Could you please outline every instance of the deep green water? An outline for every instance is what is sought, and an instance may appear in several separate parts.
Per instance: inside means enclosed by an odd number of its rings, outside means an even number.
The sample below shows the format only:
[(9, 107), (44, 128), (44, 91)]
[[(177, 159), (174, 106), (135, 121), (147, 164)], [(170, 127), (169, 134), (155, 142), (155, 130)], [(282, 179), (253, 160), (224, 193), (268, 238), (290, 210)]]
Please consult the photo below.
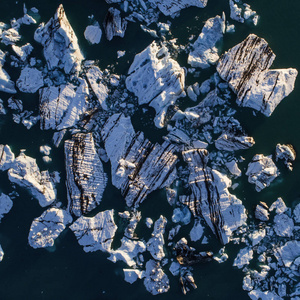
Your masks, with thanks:
[[(28, 245), (27, 238), (32, 220), (44, 211), (32, 197), (22, 189), (16, 188), (19, 194), (10, 213), (5, 216), (0, 225), (0, 242), (5, 253), (4, 259), (0, 265), (0, 299), (86, 299), (90, 300), (103, 299), (154, 299), (145, 289), (141, 280), (131, 285), (123, 281), (123, 262), (114, 264), (106, 259), (107, 255), (101, 252), (85, 253), (78, 244), (72, 232), (68, 229), (57, 239), (55, 249), (33, 249)], [(83, 35), (85, 28), (89, 23), (88, 16), (92, 14), (101, 24), (109, 7), (104, 0), (67, 0), (61, 1), (53, 0), (35, 1), (26, 1), (28, 8), (34, 6), (39, 9), (42, 21), (47, 22), (54, 13), (59, 4), (63, 3), (69, 20), (77, 35), (80, 46), (86, 58), (99, 60), (100, 67), (104, 69), (107, 65), (115, 64), (115, 73), (126, 74), (135, 54), (141, 51), (150, 44), (152, 38), (141, 30), (137, 24), (129, 23), (124, 40), (116, 37), (109, 43), (103, 35), (100, 45), (89, 46)], [(277, 56), (272, 68), (284, 68), (293, 67), (300, 70), (299, 48), (300, 44), (299, 31), (300, 2), (293, 0), (280, 1), (252, 0), (248, 4), (261, 16), (257, 27), (251, 27), (244, 24), (236, 24), (236, 33), (224, 35), (223, 51), (240, 42), (250, 33), (254, 33), (266, 39)], [(255, 147), (242, 153), (246, 160), (240, 166), (244, 172), (253, 155), (260, 153), (267, 155), (274, 154), (276, 143), (291, 143), (298, 153), (300, 146), (300, 91), (298, 78), (294, 92), (279, 105), (271, 117), (267, 118), (259, 114), (255, 117), (250, 109), (238, 109), (238, 118), (246, 130), (256, 141)], [(194, 267), (194, 276), (198, 289), (185, 296), (181, 293), (177, 278), (171, 276), (168, 271), (171, 287), (168, 293), (155, 297), (159, 299), (248, 299), (247, 293), (242, 290), (242, 272), (231, 267), (239, 247), (235, 245), (229, 245), (227, 251), (231, 257), (222, 265), (215, 262)], [(20, 149), (26, 149), (26, 154), (36, 158), (41, 170), (60, 171), (62, 178), (61, 183), (58, 187), (58, 198), (66, 206), (66, 198), (63, 147), (52, 149), (51, 156), (54, 162), (45, 165), (39, 152), (39, 145), (51, 144), (52, 132), (41, 132), (37, 125), (28, 131), (24, 126), (13, 123), (9, 114), (0, 118), (0, 144), (10, 144), (16, 155)], [(240, 186), (233, 192), (241, 199), (251, 215), (255, 204), (262, 200), (270, 204), (280, 195), (289, 206), (295, 206), (299, 201), (300, 164), (298, 158), (295, 163), (293, 173), (280, 168), (281, 176), (274, 181), (270, 187), (259, 193), (255, 192), (253, 185), (248, 184), (245, 175), (236, 181)], [(204, 9), (191, 8), (182, 11), (180, 17), (172, 20), (171, 32), (174, 36), (179, 38), (180, 43), (186, 44), (190, 34), (199, 34), (205, 20), (223, 12), (229, 17), (229, 6), (227, 0), (209, 0), (208, 6)], [(157, 219), (162, 213), (170, 220), (172, 211), (166, 200), (164, 191), (155, 191), (141, 206), (143, 219), (138, 228), (139, 236), (149, 236), (152, 230), (147, 230), (143, 222), (146, 217)], [(120, 212), (125, 209), (125, 204), (118, 190), (112, 186), (110, 179), (101, 204), (93, 213), (113, 208)], [(0, 4), (0, 21), (7, 23), (14, 17), (21, 17), (23, 3), (9, 0), (2, 0)], [(134, 121), (136, 128), (139, 124), (152, 141), (159, 141), (165, 132), (148, 125), (144, 127), (136, 114)], [(32, 36), (37, 25), (22, 26), (21, 32), (26, 42), (32, 42), (37, 56), (41, 54), (41, 46), (34, 42)], [(38, 111), (38, 95), (21, 94), (17, 96), (23, 100), (25, 109)], [(13, 190), (5, 171), (0, 176), (0, 191), (7, 194)], [(212, 236), (210, 245), (192, 244), (199, 250), (218, 250), (221, 246)], [(4, 66), (12, 78), (17, 79), (20, 71)], [(126, 55), (116, 62), (117, 50), (126, 50)], [(182, 66), (186, 65), (187, 56), (181, 55), (178, 59)], [(0, 97), (6, 103), (9, 95), (1, 92)], [(207, 75), (204, 71), (199, 80), (206, 79)], [(188, 233), (192, 224), (181, 231)], [(0, 49), (5, 50), (9, 48), (0, 43)], [(196, 79), (188, 78), (186, 82), (190, 83)], [(110, 173), (109, 163), (104, 168)], [(120, 232), (123, 224), (118, 224)], [(169, 18), (160, 18), (163, 22)]]

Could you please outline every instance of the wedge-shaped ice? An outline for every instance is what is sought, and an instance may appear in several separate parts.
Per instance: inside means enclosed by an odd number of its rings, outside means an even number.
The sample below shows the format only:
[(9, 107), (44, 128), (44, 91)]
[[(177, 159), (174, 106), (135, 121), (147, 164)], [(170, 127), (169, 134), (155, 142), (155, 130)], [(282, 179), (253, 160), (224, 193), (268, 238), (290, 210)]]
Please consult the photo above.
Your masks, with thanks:
[(8, 145), (4, 145), (0, 144), (0, 170), (3, 171), (9, 169), (12, 165), (13, 161), (15, 160), (15, 156)]
[(16, 93), (15, 86), (14, 82), (10, 79), (10, 77), (7, 72), (3, 69), (3, 66), (5, 62), (5, 54), (4, 52), (0, 50), (0, 91), (13, 94)]
[(43, 45), (44, 49), (44, 55), (47, 62), (48, 68), (50, 70), (57, 68), (63, 69), (66, 74), (77, 73), (81, 70), (81, 63), (84, 58), (79, 48), (77, 38), (67, 18), (62, 4), (60, 4), (53, 18), (51, 18), (47, 24), (42, 23), (36, 31), (34, 36), (35, 40)]
[(86, 73), (87, 80), (92, 89), (96, 96), (101, 106), (104, 110), (108, 110), (107, 106), (106, 101), (105, 101), (108, 95), (108, 90), (107, 86), (103, 83), (103, 72), (96, 66), (92, 66), (94, 67), (89, 68)]

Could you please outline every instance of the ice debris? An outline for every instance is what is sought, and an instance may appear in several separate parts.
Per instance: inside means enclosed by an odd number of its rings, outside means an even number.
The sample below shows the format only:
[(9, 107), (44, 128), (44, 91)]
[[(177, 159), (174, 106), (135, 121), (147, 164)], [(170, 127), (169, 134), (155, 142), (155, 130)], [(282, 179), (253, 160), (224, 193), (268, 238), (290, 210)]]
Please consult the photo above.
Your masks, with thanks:
[(279, 172), (277, 168), (272, 159), (272, 156), (265, 156), (261, 154), (258, 154), (253, 157), (251, 162), (249, 163), (248, 168), (246, 174), (248, 177), (248, 181), (251, 183), (255, 184), (255, 188), (257, 192), (259, 192), (263, 189), (269, 186), (272, 181), (279, 175)]

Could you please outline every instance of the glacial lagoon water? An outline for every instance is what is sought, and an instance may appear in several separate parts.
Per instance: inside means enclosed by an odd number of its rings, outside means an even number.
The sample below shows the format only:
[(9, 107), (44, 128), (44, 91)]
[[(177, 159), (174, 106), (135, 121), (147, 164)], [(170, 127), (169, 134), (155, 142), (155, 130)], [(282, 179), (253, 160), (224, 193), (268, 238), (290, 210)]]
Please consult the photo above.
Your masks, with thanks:
[[(0, 264), (0, 299), (110, 299), (154, 299), (146, 290), (141, 280), (131, 285), (124, 281), (122, 269), (126, 266), (120, 262), (114, 264), (107, 260), (107, 254), (101, 252), (85, 253), (69, 229), (62, 233), (52, 249), (33, 249), (28, 244), (28, 233), (32, 220), (45, 210), (23, 189), (16, 187), (18, 195), (14, 200), (14, 207), (3, 219), (0, 225), (0, 242), (5, 253), (4, 259)], [(47, 22), (53, 15), (59, 4), (63, 4), (68, 18), (78, 38), (80, 47), (86, 58), (98, 60), (101, 68), (114, 64), (116, 74), (126, 74), (134, 56), (150, 44), (153, 38), (140, 29), (139, 24), (129, 23), (124, 39), (115, 38), (109, 43), (103, 35), (100, 45), (90, 46), (82, 34), (89, 23), (88, 15), (94, 14), (96, 21), (102, 22), (109, 6), (104, 0), (51, 0), (38, 1), (25, 1), (28, 8), (34, 6), (39, 9), (40, 18), (38, 22)], [(254, 27), (249, 25), (236, 23), (236, 33), (226, 34), (222, 46), (224, 51), (239, 43), (252, 32), (266, 39), (277, 56), (272, 68), (285, 68), (292, 67), (300, 70), (299, 41), (299, 24), (300, 2), (291, 0), (283, 1), (277, 0), (269, 1), (249, 0), (249, 4), (260, 16), (258, 26)], [(250, 109), (238, 108), (232, 100), (234, 106), (238, 111), (238, 118), (249, 135), (254, 137), (256, 143), (254, 147), (242, 153), (246, 161), (239, 166), (244, 174), (248, 163), (255, 154), (260, 153), (267, 155), (273, 154), (277, 143), (291, 143), (299, 153), (300, 145), (300, 121), (299, 116), (300, 104), (299, 78), (293, 91), (277, 108), (269, 119), (258, 113), (255, 117)], [(166, 271), (169, 276), (171, 288), (168, 293), (156, 296), (157, 299), (249, 299), (247, 293), (242, 290), (243, 273), (231, 266), (240, 246), (231, 244), (226, 247), (229, 259), (221, 265), (215, 261), (207, 264), (195, 266), (193, 273), (198, 289), (183, 296), (177, 278), (172, 276)], [(44, 163), (39, 149), (39, 145), (50, 144), (53, 132), (40, 131), (38, 125), (28, 130), (22, 125), (15, 124), (9, 114), (0, 116), (0, 143), (10, 145), (14, 153), (18, 154), (20, 149), (26, 149), (26, 154), (36, 158), (41, 170), (59, 171), (61, 175), (61, 182), (57, 187), (57, 198), (65, 205), (67, 204), (65, 183), (63, 144), (57, 149), (53, 146), (51, 154), (53, 161), (49, 164)], [(234, 192), (243, 202), (249, 213), (249, 219), (253, 214), (253, 208), (260, 200), (270, 204), (280, 196), (284, 199), (288, 206), (293, 207), (299, 202), (300, 164), (298, 158), (294, 163), (294, 171), (290, 172), (280, 165), (281, 175), (267, 188), (258, 194), (245, 175), (234, 181), (240, 184)], [(180, 17), (173, 19), (171, 29), (173, 36), (178, 38), (180, 44), (185, 45), (192, 34), (198, 35), (204, 23), (207, 19), (223, 12), (229, 17), (229, 6), (227, 0), (209, 0), (205, 9), (189, 8), (181, 11)], [(141, 206), (143, 219), (136, 232), (147, 239), (152, 231), (146, 231), (143, 218), (150, 217), (155, 220), (162, 214), (171, 220), (172, 210), (166, 200), (165, 192), (161, 190), (151, 194)], [(147, 115), (138, 112), (133, 119), (134, 126), (144, 131), (146, 136), (153, 142), (161, 141), (166, 129), (157, 129), (152, 122), (154, 115), (152, 111)], [(125, 208), (125, 203), (120, 193), (111, 183), (110, 178), (101, 203), (91, 215), (103, 210), (112, 208), (122, 212)], [(23, 1), (2, 0), (0, 4), (0, 21), (7, 23), (13, 18), (22, 16)], [(36, 57), (41, 57), (41, 46), (32, 40), (36, 25), (22, 27), (20, 31), (26, 42), (31, 42), (35, 48)], [(38, 111), (38, 94), (19, 94), (27, 110)], [(222, 245), (212, 236), (209, 244), (190, 243), (199, 250), (218, 251)], [(7, 174), (3, 171), (0, 175), (0, 191), (8, 194), (14, 189), (7, 178)], [(12, 68), (7, 63), (5, 67), (14, 81), (18, 79), (20, 70)], [(200, 74), (199, 83), (215, 72), (213, 68)], [(185, 55), (180, 55), (178, 61), (181, 66), (187, 66)], [(192, 226), (192, 223), (181, 230), (180, 235), (187, 235)], [(126, 54), (122, 59), (116, 60), (118, 50), (126, 50)], [(125, 225), (118, 221), (119, 230), (117, 236), (122, 234)], [(0, 98), (6, 101), (10, 95), (0, 92)], [(104, 164), (105, 171), (110, 174), (109, 164)], [(187, 85), (195, 79), (187, 77)], [(170, 20), (161, 15), (161, 21)], [(5, 50), (5, 46), (0, 43), (0, 49)], [(118, 238), (113, 246), (118, 247)], [(168, 258), (172, 257), (172, 253), (167, 253)]]

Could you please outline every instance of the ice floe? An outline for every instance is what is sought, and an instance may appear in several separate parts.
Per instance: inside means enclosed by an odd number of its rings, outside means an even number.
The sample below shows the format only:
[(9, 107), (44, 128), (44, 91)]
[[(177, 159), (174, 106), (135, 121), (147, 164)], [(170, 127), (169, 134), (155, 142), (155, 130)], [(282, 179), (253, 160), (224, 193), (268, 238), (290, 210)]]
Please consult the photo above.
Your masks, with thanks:
[(201, 33), (198, 38), (192, 46), (192, 50), (188, 57), (188, 63), (192, 65), (192, 67), (208, 68), (211, 64), (216, 64), (219, 58), (219, 51), (217, 47), (221, 42), (223, 38), (223, 35), (225, 31), (225, 20), (220, 17), (221, 16), (216, 16), (216, 17), (208, 19), (205, 24), (203, 28)]
[(99, 250), (106, 252), (108, 252), (111, 250), (111, 246), (117, 227), (114, 221), (114, 210), (105, 210), (107, 211), (100, 212), (93, 217), (86, 217), (82, 216), (73, 223), (70, 228), (74, 233), (80, 245), (83, 246), (83, 250), (86, 252), (93, 252)]
[(34, 248), (39, 248), (50, 247), (54, 245), (55, 240), (66, 227), (66, 225), (72, 222), (72, 218), (70, 214), (66, 211), (62, 209), (54, 208), (50, 208), (44, 212), (40, 217), (34, 219), (31, 225), (29, 234), (28, 239), (29, 245)]
[(27, 156), (22, 152), (13, 162), (12, 166), (8, 171), (8, 176), (10, 181), (16, 184), (29, 190), (32, 195), (38, 200), (40, 205), (43, 207), (50, 205), (56, 198), (56, 191), (52, 182), (49, 175), (49, 171), (44, 171), (40, 172), (39, 168), (36, 163), (36, 159)]

